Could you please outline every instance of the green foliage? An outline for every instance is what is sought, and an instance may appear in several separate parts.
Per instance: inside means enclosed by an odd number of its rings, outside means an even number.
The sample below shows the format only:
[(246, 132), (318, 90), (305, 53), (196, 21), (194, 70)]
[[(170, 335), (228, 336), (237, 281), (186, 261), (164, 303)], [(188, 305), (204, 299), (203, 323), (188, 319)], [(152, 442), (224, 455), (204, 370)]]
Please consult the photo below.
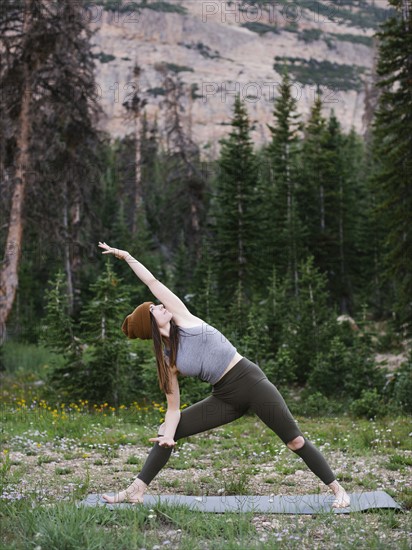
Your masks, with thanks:
[(190, 302), (190, 308), (193, 313), (208, 323), (219, 326), (223, 319), (223, 308), (218, 298), (217, 266), (213, 260), (212, 247), (205, 238), (199, 255), (194, 274), (193, 281), (192, 296)]
[(183, 42), (178, 44), (185, 47), (188, 49), (194, 49), (198, 51), (202, 57), (206, 58), (207, 59), (212, 59), (219, 58), (221, 57), (218, 51), (217, 50), (213, 50), (208, 46), (200, 41), (197, 42), (187, 43)]
[(81, 331), (77, 337), (73, 332), (73, 324), (67, 312), (67, 305), (64, 295), (62, 273), (58, 274), (53, 286), (48, 294), (47, 311), (44, 328), (44, 343), (64, 356), (64, 363), (56, 365), (49, 377), (49, 382), (54, 389), (62, 393), (63, 397), (87, 399), (91, 402), (99, 403), (107, 401), (116, 405), (127, 400), (128, 394), (128, 384), (127, 367), (129, 359), (127, 347), (120, 329), (126, 311), (130, 311), (128, 290), (123, 288), (108, 262), (104, 273), (91, 286), (91, 299), (82, 312)]
[(298, 133), (301, 127), (297, 111), (297, 102), (292, 93), (292, 85), (289, 74), (285, 72), (280, 86), (279, 95), (274, 102), (274, 126), (268, 124), (271, 135), (271, 142), (267, 150), (267, 158), (271, 171), (271, 177), (262, 188), (266, 196), (265, 207), (260, 225), (262, 236), (262, 256), (273, 259), (265, 264), (269, 270), (265, 272), (270, 278), (274, 267), (279, 277), (287, 276), (294, 281), (295, 293), (299, 292), (296, 274), (298, 264), (303, 254), (301, 247), (302, 228), (300, 222), (296, 197), (297, 176), (298, 172)]
[(94, 58), (99, 60), (102, 64), (108, 63), (116, 59), (116, 57), (111, 54), (107, 54), (103, 52), (99, 52), (98, 54), (93, 54), (93, 56)]
[(173, 13), (177, 13), (183, 15), (187, 14), (187, 10), (185, 7), (178, 4), (174, 4), (167, 2), (162, 1), (152, 2), (148, 2), (143, 0), (140, 7), (153, 10), (158, 12)]
[(393, 290), (393, 309), (397, 314), (398, 326), (405, 324), (410, 332), (412, 324), (412, 310), (410, 297), (412, 293), (412, 273), (410, 267), (410, 259), (412, 255), (412, 236), (410, 228), (410, 213), (412, 209), (412, 173), (409, 153), (412, 149), (412, 100), (410, 92), (412, 69), (410, 61), (412, 54), (412, 38), (410, 30), (412, 23), (412, 12), (405, 10), (402, 0), (391, 0), (390, 4), (396, 9), (396, 15), (386, 22), (379, 33), (379, 57), (377, 71), (381, 79), (379, 83), (381, 90), (378, 108), (374, 123), (374, 155), (377, 168), (373, 183), (378, 190), (378, 210), (379, 220), (385, 230), (382, 244), (384, 248), (386, 269), (386, 278)]
[(52, 389), (63, 392), (65, 396), (76, 398), (86, 397), (83, 392), (83, 386), (85, 379), (85, 366), (82, 355), (83, 351), (81, 341), (74, 335), (74, 324), (68, 312), (68, 302), (66, 280), (60, 270), (54, 280), (50, 281), (50, 290), (46, 291), (46, 314), (42, 327), (42, 342), (61, 358), (52, 362), (52, 368), (47, 377), (48, 386)]
[(110, 261), (107, 261), (105, 272), (91, 286), (92, 298), (82, 312), (82, 318), (81, 325), (83, 342), (90, 347), (90, 353), (86, 365), (83, 396), (94, 402), (103, 402), (107, 401), (117, 406), (125, 401), (128, 391), (127, 377), (128, 353), (123, 334), (120, 330), (121, 325), (125, 317), (125, 312), (131, 309), (129, 295), (127, 289), (121, 285), (121, 280), (116, 277), (112, 269)]
[[(330, 343), (328, 351), (316, 353), (311, 364), (311, 372), (308, 379), (308, 386), (313, 391), (319, 391), (328, 397), (356, 399), (361, 396), (363, 390), (374, 390), (381, 391), (384, 384), (384, 372), (375, 366), (369, 349), (355, 336), (352, 347), (345, 346), (340, 336), (335, 336)], [(371, 400), (368, 393), (367, 400)]]
[(286, 345), (282, 345), (279, 349), (274, 359), (266, 360), (262, 366), (262, 367), (269, 380), (279, 388), (283, 389), (289, 386), (296, 381), (296, 374), (297, 366), (293, 358), (293, 355)]
[(328, 36), (333, 36), (336, 40), (353, 43), (354, 44), (361, 44), (368, 47), (373, 47), (373, 38), (370, 36), (358, 35), (346, 33), (332, 33)]
[(165, 63), (165, 67), (170, 71), (174, 73), (185, 72), (194, 72), (194, 69), (190, 67), (186, 66), (178, 65), (174, 63)]
[(260, 22), (248, 22), (240, 24), (242, 27), (247, 28), (247, 29), (260, 35), (263, 35), (269, 32), (274, 33), (279, 33), (279, 31), (277, 27), (272, 25), (265, 24)]
[(54, 351), (65, 355), (70, 352), (74, 343), (74, 324), (69, 315), (69, 306), (67, 292), (67, 285), (65, 277), (62, 271), (58, 271), (54, 279), (49, 283), (50, 287), (46, 292), (46, 315), (42, 327), (42, 342)]
[(412, 414), (412, 352), (407, 361), (404, 362), (396, 372), (393, 387), (393, 398), (392, 400), (395, 407), (400, 409), (401, 412), (408, 414)]
[(354, 416), (359, 418), (362, 417), (369, 419), (375, 419), (378, 415), (385, 416), (386, 408), (383, 402), (382, 396), (379, 394), (376, 388), (371, 389), (373, 390), (362, 390), (360, 398), (352, 402), (349, 409)]
[(308, 251), (315, 257), (315, 264), (328, 277), (328, 288), (340, 311), (345, 313), (353, 309), (354, 293), (362, 283), (358, 277), (360, 257), (366, 257), (365, 265), (371, 260), (361, 242), (359, 222), (363, 219), (362, 210), (367, 207), (367, 197), (363, 181), (362, 148), (353, 131), (347, 136), (343, 134), (340, 125), (333, 112), (328, 121), (322, 114), (322, 99), (318, 94), (306, 126), (301, 155), (302, 166), (298, 196), (301, 220), (305, 230), (304, 240)]
[(155, 97), (159, 96), (157, 95), (164, 96), (166, 92), (166, 90), (162, 87), (154, 87), (156, 88), (151, 88), (147, 90), (147, 93), (154, 96)]
[[(319, 20), (324, 22), (331, 21), (338, 23), (348, 23), (352, 26), (359, 27), (363, 29), (376, 29), (380, 23), (386, 20), (388, 16), (388, 11), (386, 7), (381, 7), (375, 3), (363, 2), (359, 2), (356, 0), (341, 0), (333, 4), (326, 2), (319, 1), (314, 3), (312, 0), (301, 0), (299, 4), (301, 7), (313, 12)], [(314, 17), (309, 14), (308, 17)], [(356, 6), (356, 10), (352, 9)]]
[(293, 77), (304, 85), (314, 85), (325, 86), (333, 90), (340, 90), (344, 91), (353, 90), (361, 91), (362, 86), (361, 74), (365, 71), (364, 67), (343, 64), (332, 62), (325, 60), (321, 61), (311, 58), (308, 60), (298, 57), (288, 57), (276, 56), (275, 61), (274, 68), (277, 72), (282, 73), (285, 66)]
[(297, 366), (296, 373), (299, 382), (305, 382), (311, 370), (311, 364), (314, 355), (325, 350), (333, 334), (336, 333), (337, 327), (333, 312), (328, 305), (328, 296), (326, 278), (314, 265), (313, 257), (309, 257), (306, 261), (301, 263), (298, 270), (299, 292), (296, 296), (293, 292), (293, 282), (289, 281), (289, 290), (285, 295), (282, 311), (283, 316), (281, 340), (289, 349)]
[[(101, 279), (93, 245), (86, 251), (86, 244), (103, 240), (128, 250), (183, 298), (194, 313), (222, 330), (246, 356), (260, 365), (275, 383), (285, 387), (294, 382), (302, 384), (310, 380), (309, 392), (320, 391), (319, 402), (335, 395), (330, 382), (343, 375), (342, 391), (335, 392), (342, 401), (361, 396), (362, 389), (381, 388), (369, 358), (375, 350), (363, 348), (359, 340), (336, 325), (336, 307), (356, 317), (362, 306), (378, 315), (396, 313), (397, 329), (408, 319), (410, 278), (407, 263), (410, 253), (408, 217), (410, 172), (406, 158), (410, 147), (409, 70), (406, 62), (411, 46), (399, 18), (387, 24), (382, 34), (380, 72), (383, 78), (383, 91), (375, 138), (376, 147), (366, 166), (363, 140), (353, 131), (345, 135), (333, 113), (328, 120), (322, 115), (322, 96), (318, 96), (307, 124), (300, 124), (289, 76), (285, 74), (275, 102), (270, 146), (255, 152), (246, 108), (237, 97), (233, 116), (227, 137), (223, 142), (219, 161), (202, 161), (194, 144), (182, 134), (164, 150), (158, 143), (157, 127), (143, 116), (140, 140), (129, 137), (100, 147), (98, 164), (105, 168), (92, 184), (77, 188), (78, 193), (94, 191), (83, 205), (91, 227), (82, 226), (80, 265), (75, 278), (76, 309), (71, 317), (62, 273), (55, 280), (47, 298), (46, 316), (41, 324), (34, 321), (43, 314), (42, 280), (49, 278), (63, 262), (69, 248), (45, 251), (34, 222), (40, 218), (38, 211), (27, 218), (17, 301), (10, 323), (19, 337), (37, 341), (38, 326), (43, 325), (45, 342), (55, 352), (53, 386), (71, 398), (82, 397), (114, 403), (131, 399), (161, 399), (151, 343), (129, 342), (119, 331), (123, 317), (148, 296), (148, 290), (123, 263), (116, 261), (111, 269), (119, 285), (111, 285), (107, 272)], [(324, 84), (343, 89), (360, 86), (362, 70), (338, 64), (284, 57), (276, 59), (279, 71), (289, 64), (289, 73), (305, 82)], [(387, 394), (405, 410), (410, 410), (409, 393), (410, 376), (400, 370)], [(371, 38), (361, 35), (323, 33), (320, 29), (304, 29), (299, 36), (305, 41), (330, 38), (369, 45)], [(207, 394), (207, 386), (193, 379), (181, 379), (184, 400), (191, 402)], [(136, 145), (141, 142), (142, 206), (136, 209)], [(217, 52), (201, 43), (180, 44), (207, 58), (219, 57)], [(125, 15), (144, 3), (112, 2), (104, 2), (107, 9), (118, 9)], [(145, 8), (180, 13), (181, 6), (164, 2), (145, 3)], [(379, 351), (397, 344), (400, 335), (387, 333), (376, 343)], [(53, 151), (67, 151), (64, 116)], [(354, 16), (368, 13), (367, 5), (345, 2), (338, 7), (350, 6)], [(178, 73), (194, 69), (172, 63), (163, 65), (178, 81)], [(166, 85), (147, 92), (170, 102), (170, 90)], [(38, 360), (19, 359), (16, 354), (11, 363), (24, 362), (24, 368), (38, 371)], [(263, 34), (276, 28), (253, 22), (245, 26)], [(196, 98), (197, 85), (175, 89)], [(63, 154), (51, 157), (60, 168), (66, 166)], [(58, 230), (46, 208), (44, 218), (53, 230)], [(66, 204), (68, 217), (75, 202), (74, 194)], [(316, 410), (316, 399), (309, 394), (309, 410)], [(56, 168), (45, 168), (55, 182)], [(324, 227), (321, 231), (320, 212), (324, 210)], [(53, 203), (61, 206), (60, 190)], [(386, 282), (382, 280), (385, 254)], [(37, 247), (42, 255), (28, 254)], [(5, 349), (3, 361), (11, 361)], [(25, 335), (18, 330), (26, 324)]]
[(314, 28), (310, 29), (303, 29), (299, 34), (298, 38), (306, 43), (310, 43), (321, 39), (323, 33), (320, 29)]
[(304, 414), (310, 417), (315, 417), (327, 415), (332, 412), (336, 413), (336, 409), (328, 398), (319, 391), (315, 391), (314, 393), (306, 394), (301, 396), (300, 409)]
[(237, 316), (250, 299), (253, 289), (258, 288), (261, 281), (260, 271), (261, 255), (256, 230), (256, 220), (260, 219), (261, 204), (258, 192), (257, 163), (250, 135), (250, 127), (246, 108), (237, 95), (235, 102), (232, 123), (232, 129), (227, 139), (223, 140), (219, 161), (220, 170), (216, 184), (216, 194), (212, 208), (215, 221), (214, 255), (217, 266), (220, 298), (228, 305), (233, 299), (234, 312)]
[(268, 353), (270, 342), (267, 323), (267, 316), (263, 306), (255, 300), (251, 306), (247, 315), (247, 328), (241, 339), (241, 343), (238, 350), (241, 354), (247, 357), (253, 362), (260, 366), (267, 362), (268, 358)]
[(91, 6), (96, 5), (102, 6), (105, 10), (128, 15), (133, 16), (132, 22), (137, 20), (133, 18), (139, 13), (141, 9), (148, 9), (159, 12), (170, 13), (177, 13), (183, 15), (187, 13), (186, 8), (177, 4), (173, 4), (164, 1), (150, 2), (146, 0), (137, 1), (117, 0), (93, 0), (86, 3)]
[(50, 366), (56, 359), (55, 354), (49, 349), (43, 345), (28, 344), (28, 343), (9, 340), (0, 349), (0, 355), (3, 361), (4, 369), (7, 373), (13, 374), (22, 373), (35, 375), (42, 379), (45, 376)]

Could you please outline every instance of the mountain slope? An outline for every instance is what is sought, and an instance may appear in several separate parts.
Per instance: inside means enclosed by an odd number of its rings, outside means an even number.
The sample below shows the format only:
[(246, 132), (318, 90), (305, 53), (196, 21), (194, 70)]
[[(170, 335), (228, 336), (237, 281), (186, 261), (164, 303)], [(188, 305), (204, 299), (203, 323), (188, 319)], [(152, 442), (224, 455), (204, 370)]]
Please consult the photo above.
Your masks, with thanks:
[[(122, 105), (137, 87), (147, 102), (146, 111), (150, 120), (157, 118), (161, 134), (164, 123), (164, 76), (167, 71), (184, 83), (185, 96), (182, 100), (182, 120), (194, 139), (209, 156), (215, 156), (219, 148), (218, 140), (228, 132), (226, 126), (230, 120), (235, 92), (246, 100), (250, 117), (254, 124), (253, 136), (256, 144), (263, 144), (269, 136), (266, 124), (272, 120), (273, 100), (277, 94), (282, 72), (286, 66), (294, 80), (299, 110), (305, 120), (318, 88), (322, 92), (325, 112), (334, 109), (344, 128), (355, 127), (358, 132), (364, 132), (365, 87), (370, 81), (374, 58), (373, 35), (379, 23), (389, 15), (387, 0), (344, 0), (332, 2), (302, 0), (298, 2), (224, 2), (177, 1), (136, 3), (101, 0), (93, 3), (89, 15), (93, 22), (98, 92), (105, 115), (100, 123), (112, 136), (123, 136), (133, 130), (133, 125), (125, 120), (125, 109)], [(142, 70), (138, 81), (133, 75), (133, 68), (137, 63)]]

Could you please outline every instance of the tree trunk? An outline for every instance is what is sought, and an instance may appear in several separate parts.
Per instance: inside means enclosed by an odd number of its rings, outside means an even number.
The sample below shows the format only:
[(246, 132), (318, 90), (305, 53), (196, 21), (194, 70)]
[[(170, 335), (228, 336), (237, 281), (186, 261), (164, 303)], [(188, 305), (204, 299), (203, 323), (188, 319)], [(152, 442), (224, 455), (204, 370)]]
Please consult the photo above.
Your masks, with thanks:
[[(25, 58), (22, 69), (24, 77), (23, 90), (19, 120), (19, 129), (17, 141), (17, 149), (15, 179), (14, 189), (12, 194), (10, 216), (3, 260), (0, 270), (0, 344), (6, 339), (6, 322), (12, 310), (18, 286), (18, 273), (23, 237), (23, 210), (29, 163), (30, 117), (31, 96), (30, 89), (30, 76), (28, 62)], [(26, 0), (24, 16), (23, 34), (27, 36), (29, 32), (30, 21), (30, 0)]]
[(69, 214), (68, 212), (69, 208), (68, 204), (69, 202), (67, 185), (67, 181), (64, 182), (63, 203), (63, 220), (64, 242), (64, 262), (66, 275), (67, 285), (67, 294), (69, 311), (69, 315), (73, 315), (74, 303), (73, 276), (71, 259), (70, 242), (69, 219)]
[(133, 237), (137, 234), (139, 219), (141, 212), (143, 201), (141, 170), (141, 117), (140, 112), (134, 112), (135, 122), (135, 180), (134, 203), (132, 230)]

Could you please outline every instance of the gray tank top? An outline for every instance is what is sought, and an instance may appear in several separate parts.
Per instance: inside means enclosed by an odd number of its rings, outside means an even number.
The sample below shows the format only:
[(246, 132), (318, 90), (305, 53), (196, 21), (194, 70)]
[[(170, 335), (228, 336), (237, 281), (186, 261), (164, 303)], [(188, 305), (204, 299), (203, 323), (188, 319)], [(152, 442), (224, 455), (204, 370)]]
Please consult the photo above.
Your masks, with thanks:
[(217, 382), (233, 358), (237, 350), (225, 337), (222, 333), (207, 323), (195, 327), (185, 328), (179, 327), (180, 338), (176, 361), (176, 366), (179, 372), (185, 376), (194, 376), (213, 385)]

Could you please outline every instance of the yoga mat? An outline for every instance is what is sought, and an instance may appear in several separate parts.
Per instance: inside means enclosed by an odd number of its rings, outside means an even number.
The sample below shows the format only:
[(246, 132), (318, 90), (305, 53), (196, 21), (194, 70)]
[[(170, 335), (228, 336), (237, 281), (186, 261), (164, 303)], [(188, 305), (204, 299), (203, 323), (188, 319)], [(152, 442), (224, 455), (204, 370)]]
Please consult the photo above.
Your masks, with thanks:
[[(346, 513), (364, 511), (374, 509), (393, 509), (402, 510), (402, 508), (393, 498), (383, 491), (374, 491), (350, 494), (351, 504), (349, 508), (335, 509), (331, 506), (334, 499), (333, 495), (264, 496), (218, 496), (152, 495), (145, 495), (143, 505), (150, 507), (161, 504), (185, 506), (195, 511), (219, 513), (232, 512), (251, 512), (271, 514), (314, 514), (323, 512)], [(119, 508), (133, 508), (141, 504), (135, 505), (127, 503), (113, 504), (106, 503), (99, 494), (91, 494), (78, 505), (89, 506), (105, 506), (112, 510)], [(110, 496), (114, 493), (106, 493)]]

